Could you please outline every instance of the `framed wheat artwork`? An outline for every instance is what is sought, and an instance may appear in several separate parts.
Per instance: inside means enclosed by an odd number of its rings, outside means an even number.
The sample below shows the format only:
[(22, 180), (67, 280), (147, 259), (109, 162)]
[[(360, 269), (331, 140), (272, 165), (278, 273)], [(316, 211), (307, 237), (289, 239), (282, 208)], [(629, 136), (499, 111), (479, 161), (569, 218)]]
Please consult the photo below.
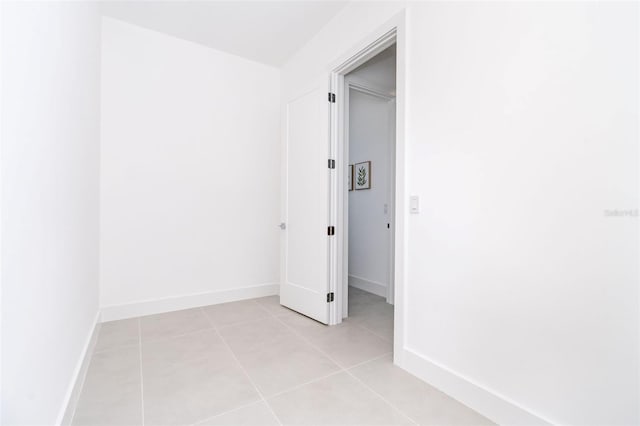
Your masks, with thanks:
[(356, 190), (371, 189), (371, 161), (364, 161), (366, 162), (356, 163), (354, 173), (355, 187)]
[(348, 168), (348, 178), (347, 176), (348, 181), (347, 182), (348, 186), (348, 190), (350, 191), (354, 190), (354, 165), (349, 165)]

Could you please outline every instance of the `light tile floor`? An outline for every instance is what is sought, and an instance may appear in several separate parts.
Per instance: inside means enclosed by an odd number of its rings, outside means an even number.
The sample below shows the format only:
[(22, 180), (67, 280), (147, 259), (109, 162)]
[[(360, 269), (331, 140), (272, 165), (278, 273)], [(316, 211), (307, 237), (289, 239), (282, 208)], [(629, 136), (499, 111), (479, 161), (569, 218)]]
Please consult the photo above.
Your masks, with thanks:
[(378, 296), (350, 287), (349, 300), (350, 318), (338, 326), (327, 327), (281, 306), (277, 296), (230, 303), (106, 323), (102, 325), (95, 350), (72, 422), (76, 425), (317, 425), (395, 425), (412, 424), (435, 425), (478, 425), (491, 424), (487, 419), (392, 364), (393, 308)]

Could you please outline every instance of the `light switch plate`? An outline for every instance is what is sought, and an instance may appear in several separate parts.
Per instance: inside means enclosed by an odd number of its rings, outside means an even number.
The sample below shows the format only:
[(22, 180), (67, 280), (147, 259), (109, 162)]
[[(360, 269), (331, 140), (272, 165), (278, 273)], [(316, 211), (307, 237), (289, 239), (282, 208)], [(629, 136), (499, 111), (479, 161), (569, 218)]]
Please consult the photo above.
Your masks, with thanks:
[(413, 214), (418, 214), (419, 212), (419, 197), (417, 196), (410, 196), (410, 213)]

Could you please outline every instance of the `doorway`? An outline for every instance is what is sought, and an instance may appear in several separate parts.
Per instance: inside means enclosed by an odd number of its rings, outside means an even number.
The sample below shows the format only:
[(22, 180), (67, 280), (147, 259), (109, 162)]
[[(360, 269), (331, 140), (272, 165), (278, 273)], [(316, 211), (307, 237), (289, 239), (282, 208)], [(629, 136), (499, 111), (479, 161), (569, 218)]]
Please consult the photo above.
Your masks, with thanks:
[(393, 340), (393, 315), (394, 275), (393, 271), (395, 191), (395, 131), (396, 45), (392, 44), (344, 76), (345, 89), (344, 94), (344, 141), (347, 158), (347, 201), (344, 206), (347, 223), (345, 234), (347, 248), (343, 261), (347, 271), (347, 290), (344, 294), (343, 318), (349, 317), (384, 338)]
[[(346, 112), (349, 85), (360, 93), (377, 94), (394, 102), (396, 119), (389, 120), (395, 128), (395, 149), (391, 148), (391, 168), (395, 169), (395, 183), (389, 183), (395, 201), (408, 199), (405, 188), (405, 143), (406, 65), (406, 36), (405, 15), (402, 11), (345, 53), (328, 67), (328, 85), (321, 83), (288, 102), (285, 107), (282, 181), (283, 189), (281, 268), (280, 303), (317, 321), (329, 325), (336, 325), (348, 317), (349, 263), (348, 225), (349, 192), (347, 187), (349, 158)], [(393, 304), (393, 333), (394, 363), (402, 364), (404, 321), (404, 289), (407, 207), (401, 201), (388, 204), (387, 221), (383, 223), (392, 239), (388, 251), (390, 259), (387, 297)], [(345, 77), (391, 46), (396, 46), (396, 78), (395, 101), (393, 94), (365, 87), (355, 81), (345, 83)], [(372, 185), (376, 185), (376, 168), (372, 168)], [(329, 142), (328, 146), (322, 143), (323, 138)]]
[[(349, 303), (349, 293), (357, 293), (383, 302), (391, 310), (392, 324), (390, 332), (394, 343), (394, 362), (402, 362), (397, 357), (402, 354), (403, 340), (403, 303), (404, 257), (406, 209), (403, 203), (394, 201), (404, 199), (404, 163), (404, 124), (405, 82), (404, 51), (405, 47), (404, 16), (398, 15), (370, 37), (336, 63), (330, 75), (330, 86), (337, 99), (335, 107), (331, 109), (330, 151), (336, 160), (336, 174), (331, 183), (330, 200), (330, 221), (336, 224), (336, 239), (330, 247), (330, 288), (336, 291), (336, 304), (332, 304), (329, 323), (336, 324), (347, 318), (353, 320), (354, 303)], [(372, 189), (356, 190), (349, 191), (350, 166), (353, 165), (353, 179), (356, 180), (356, 162), (370, 161), (364, 158), (357, 159), (351, 155), (349, 147), (350, 128), (349, 111), (349, 97), (359, 98), (356, 102), (367, 99), (371, 104), (386, 105), (389, 140), (387, 155), (382, 161), (388, 164), (387, 170), (382, 166), (382, 176), (387, 177), (385, 200), (377, 203), (376, 213), (382, 229), (386, 248), (382, 268), (376, 272), (382, 279), (368, 279), (357, 275), (357, 263), (351, 261), (349, 252), (353, 255), (355, 247), (349, 243), (349, 225), (354, 219), (349, 213), (351, 194), (364, 194)], [(363, 73), (357, 72), (372, 64), (394, 55), (393, 68), (396, 77), (381, 83), (376, 77), (381, 74), (371, 71)], [(378, 188), (380, 167), (372, 162), (369, 166), (372, 188)]]

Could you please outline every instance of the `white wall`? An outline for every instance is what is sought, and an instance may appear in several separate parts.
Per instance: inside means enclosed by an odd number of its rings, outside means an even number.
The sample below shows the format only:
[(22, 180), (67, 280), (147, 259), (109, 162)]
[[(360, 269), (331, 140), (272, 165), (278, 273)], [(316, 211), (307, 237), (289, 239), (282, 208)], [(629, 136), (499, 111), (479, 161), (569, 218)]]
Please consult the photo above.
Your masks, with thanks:
[(371, 189), (349, 191), (349, 252), (348, 256), (349, 284), (386, 298), (390, 279), (390, 238), (391, 230), (386, 227), (392, 221), (391, 211), (393, 207), (391, 197), (391, 150), (394, 146), (392, 133), (393, 105), (390, 100), (356, 90), (351, 89), (349, 95), (349, 164), (353, 164), (357, 178), (356, 163), (371, 161)]
[[(407, 12), (407, 193), (421, 196), (421, 214), (409, 216), (405, 293), (403, 303), (405, 319), (404, 349), (398, 358), (407, 367), (498, 422), (511, 423), (541, 419), (563, 424), (634, 424), (639, 422), (638, 217), (605, 217), (605, 209), (638, 209), (638, 3), (443, 3), (411, 4)], [(343, 52), (338, 46), (352, 47), (403, 7), (401, 3), (350, 4), (283, 68), (283, 103), (312, 87), (326, 83), (326, 71)]]
[(101, 211), (101, 301), (104, 319), (132, 316), (276, 292), (279, 279), (279, 254), (276, 248), (279, 240), (279, 107), (280, 75), (277, 69), (109, 18), (103, 18), (102, 80)]
[(98, 175), (99, 127), (99, 14), (92, 4), (44, 2), (2, 2), (2, 9), (2, 201), (2, 331), (2, 424), (55, 424), (61, 419), (98, 313)]

